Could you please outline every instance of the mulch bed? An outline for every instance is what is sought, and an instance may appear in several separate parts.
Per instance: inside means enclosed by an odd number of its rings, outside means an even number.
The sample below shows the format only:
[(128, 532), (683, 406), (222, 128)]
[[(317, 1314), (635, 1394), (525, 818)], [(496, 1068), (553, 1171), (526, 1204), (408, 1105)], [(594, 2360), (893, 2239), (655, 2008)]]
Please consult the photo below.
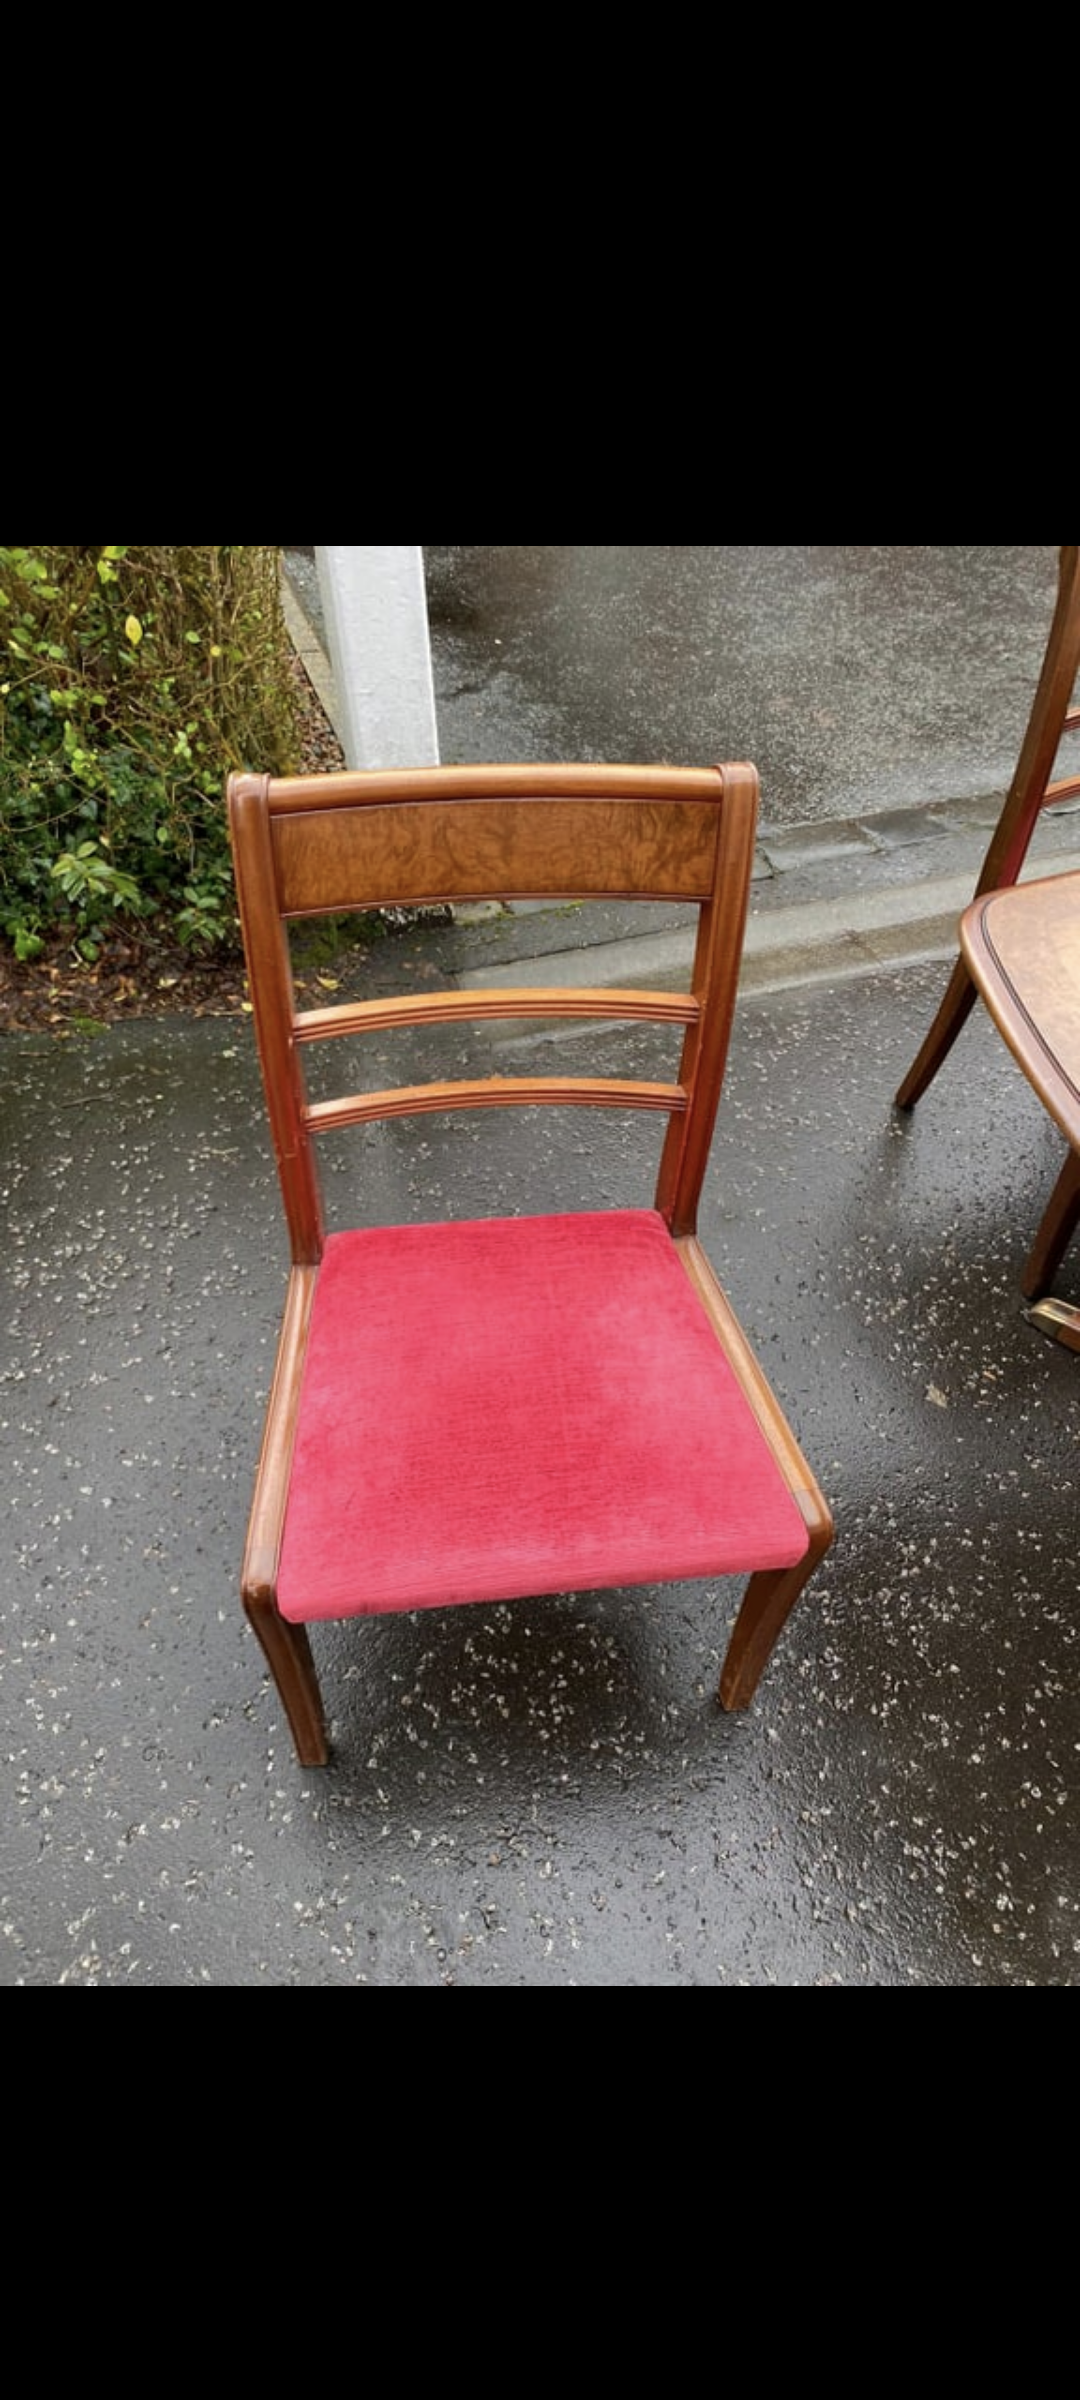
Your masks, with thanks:
[[(91, 965), (76, 958), (67, 942), (58, 943), (33, 962), (22, 963), (0, 942), (0, 1032), (67, 1036), (85, 1034), (131, 1017), (238, 1015), (246, 1005), (246, 981), (243, 957), (199, 956), (154, 937), (147, 927), (126, 925), (120, 919), (100, 957)], [(302, 733), (301, 772), (332, 771), (346, 764), (337, 737), (298, 658), (292, 664), (299, 699)]]

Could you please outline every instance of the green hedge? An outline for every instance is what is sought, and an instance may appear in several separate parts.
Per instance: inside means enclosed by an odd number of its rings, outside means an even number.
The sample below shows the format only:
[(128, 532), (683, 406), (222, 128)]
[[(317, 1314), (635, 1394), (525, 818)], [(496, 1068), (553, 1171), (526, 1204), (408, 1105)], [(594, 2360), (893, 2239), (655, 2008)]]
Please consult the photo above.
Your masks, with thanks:
[(299, 764), (299, 718), (280, 597), (278, 548), (245, 546), (142, 547), (136, 546), (0, 547), (0, 934), (25, 961), (61, 937), (92, 961), (120, 918), (199, 950), (236, 940), (236, 923), (223, 793), (227, 772), (240, 766), (287, 773)]

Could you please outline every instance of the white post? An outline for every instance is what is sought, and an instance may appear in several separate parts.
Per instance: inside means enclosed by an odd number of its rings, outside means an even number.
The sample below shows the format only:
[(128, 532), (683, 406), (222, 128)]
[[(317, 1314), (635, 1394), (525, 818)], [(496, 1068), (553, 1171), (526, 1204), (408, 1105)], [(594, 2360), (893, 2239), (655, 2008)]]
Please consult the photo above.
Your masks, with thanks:
[(439, 753), (422, 547), (316, 546), (316, 562), (330, 659), (338, 702), (338, 730), (349, 766), (358, 769), (438, 764)]

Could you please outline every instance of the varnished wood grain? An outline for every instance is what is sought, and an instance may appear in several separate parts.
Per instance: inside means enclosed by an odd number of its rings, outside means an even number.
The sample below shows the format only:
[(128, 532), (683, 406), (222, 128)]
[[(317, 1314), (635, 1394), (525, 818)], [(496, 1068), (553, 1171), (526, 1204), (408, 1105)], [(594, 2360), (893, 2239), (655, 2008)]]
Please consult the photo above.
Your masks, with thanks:
[(584, 799), (440, 800), (276, 814), (272, 826), (282, 908), (291, 917), (393, 906), (437, 905), (452, 900), (624, 898), (701, 900), (712, 888), (717, 823), (715, 807), (707, 802), (637, 798), (615, 802), (599, 796)]
[[(508, 762), (340, 772), (322, 775), (265, 779), (266, 801), (271, 817), (344, 806), (350, 809), (379, 809), (404, 800), (422, 805), (428, 801), (529, 800), (597, 798), (660, 801), (696, 798), (714, 806), (725, 768), (709, 765), (703, 767), (565, 762)], [(264, 778), (238, 776), (232, 780), (239, 789), (248, 781), (261, 787)]]
[(748, 1708), (783, 1627), (835, 1536), (831, 1510), (703, 1248), (695, 1237), (676, 1238), (676, 1251), (804, 1519), (807, 1530), (807, 1553), (792, 1567), (755, 1572), (746, 1587), (724, 1658), (718, 1695), (721, 1707), (730, 1712)]
[(736, 1000), (750, 888), (757, 809), (758, 779), (754, 768), (734, 764), (725, 771), (726, 806), (720, 823), (713, 893), (700, 911), (692, 987), (700, 1014), (688, 1024), (678, 1079), (689, 1091), (689, 1105), (682, 1120), (673, 1117), (660, 1165), (656, 1204), (677, 1237), (696, 1231), (702, 1186), (711, 1147), (727, 1059)]
[(689, 1097), (681, 1085), (605, 1078), (533, 1077), (498, 1077), (438, 1082), (350, 1096), (309, 1106), (304, 1119), (311, 1132), (320, 1133), (380, 1120), (461, 1108), (478, 1109), (531, 1106), (616, 1108), (684, 1114)]
[(238, 775), (230, 779), (227, 796), (238, 905), (248, 969), (250, 995), (268, 1113), (294, 1263), (318, 1263), (323, 1249), (324, 1217), (316, 1163), (304, 1123), (307, 1096), (301, 1061), (294, 1036), (295, 998), (287, 933), (281, 912), (267, 803), (269, 779)]
[(245, 1549), (242, 1576), (244, 1595), (255, 1603), (273, 1596), (277, 1576), (302, 1377), (317, 1277), (315, 1266), (294, 1267), (289, 1275)]
[(298, 1013), (293, 1023), (296, 1041), (307, 1042), (443, 1023), (536, 1019), (691, 1024), (700, 1016), (700, 1003), (691, 995), (637, 989), (509, 986), (490, 991), (469, 989), (342, 1004)]
[(1013, 1056), (1073, 1148), (1080, 1148), (1080, 872), (1031, 881), (983, 896), (969, 907), (961, 921), (961, 947), (971, 976)]

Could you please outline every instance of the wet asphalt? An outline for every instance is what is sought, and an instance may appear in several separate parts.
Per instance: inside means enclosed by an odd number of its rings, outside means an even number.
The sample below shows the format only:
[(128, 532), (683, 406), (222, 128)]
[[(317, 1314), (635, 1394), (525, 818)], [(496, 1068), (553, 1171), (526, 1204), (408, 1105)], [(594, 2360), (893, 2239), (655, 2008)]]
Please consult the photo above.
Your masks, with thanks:
[[(0, 1832), (0, 1973), (6, 1986), (1071, 1986), (1080, 1979), (1080, 1385), (1077, 1360), (1026, 1325), (1018, 1277), (1060, 1162), (1059, 1138), (980, 1013), (910, 1120), (890, 1104), (944, 985), (947, 945), (934, 914), (896, 907), (892, 952), (876, 958), (862, 937), (888, 895), (964, 878), (981, 841), (978, 800), (992, 804), (996, 758), (914, 816), (909, 781), (933, 739), (924, 725), (836, 809), (790, 818), (786, 865), (760, 860), (757, 968), (745, 980), (703, 1211), (701, 1234), (836, 1511), (837, 1541), (786, 1629), (748, 1716), (723, 1717), (713, 1697), (738, 1590), (720, 1582), (535, 1600), (316, 1630), (336, 1752), (326, 1773), (301, 1771), (237, 1596), (238, 1568), (287, 1260), (249, 1026), (234, 1019), (129, 1024), (88, 1040), (0, 1039), (5, 1566), (0, 1605), (0, 1729), (6, 1789)], [(657, 1137), (620, 1118), (556, 1126), (495, 1115), (367, 1130), (326, 1155), (331, 1222), (649, 1200)], [(538, 913), (408, 929), (362, 945), (340, 971), (375, 991), (405, 969), (423, 985), (627, 938), (625, 925)], [(964, 647), (1027, 655), (1052, 551), (902, 551), (897, 560), (985, 562), (982, 636), (964, 622)], [(517, 640), (509, 568), (504, 611), (470, 633), (476, 755), (509, 706), (501, 651)], [(565, 552), (434, 552), (470, 584), (482, 560), (575, 559)], [(647, 1063), (643, 1032), (589, 1041), (598, 1073), (629, 1045)], [(596, 552), (606, 560), (753, 559), (722, 551)], [(444, 695), (462, 660), (434, 615), (433, 640)], [(1026, 562), (1011, 631), (1001, 618), (1005, 561)], [(843, 675), (813, 695), (848, 740)], [(888, 552), (763, 552), (762, 559), (845, 562)], [(594, 751), (574, 742), (573, 685), (557, 725), (558, 749)], [(895, 842), (853, 841), (896, 809)], [(666, 702), (674, 668), (658, 649), (649, 668)], [(784, 936), (803, 909), (814, 952)], [(882, 609), (874, 655), (901, 636)]]
[[(775, 828), (973, 799), (1007, 784), (1019, 746), (1056, 593), (1055, 547), (867, 546), (425, 547), (442, 757), (667, 759), (692, 763), (751, 756), (761, 774), (764, 824)], [(306, 572), (302, 554), (289, 554), (300, 576)]]

